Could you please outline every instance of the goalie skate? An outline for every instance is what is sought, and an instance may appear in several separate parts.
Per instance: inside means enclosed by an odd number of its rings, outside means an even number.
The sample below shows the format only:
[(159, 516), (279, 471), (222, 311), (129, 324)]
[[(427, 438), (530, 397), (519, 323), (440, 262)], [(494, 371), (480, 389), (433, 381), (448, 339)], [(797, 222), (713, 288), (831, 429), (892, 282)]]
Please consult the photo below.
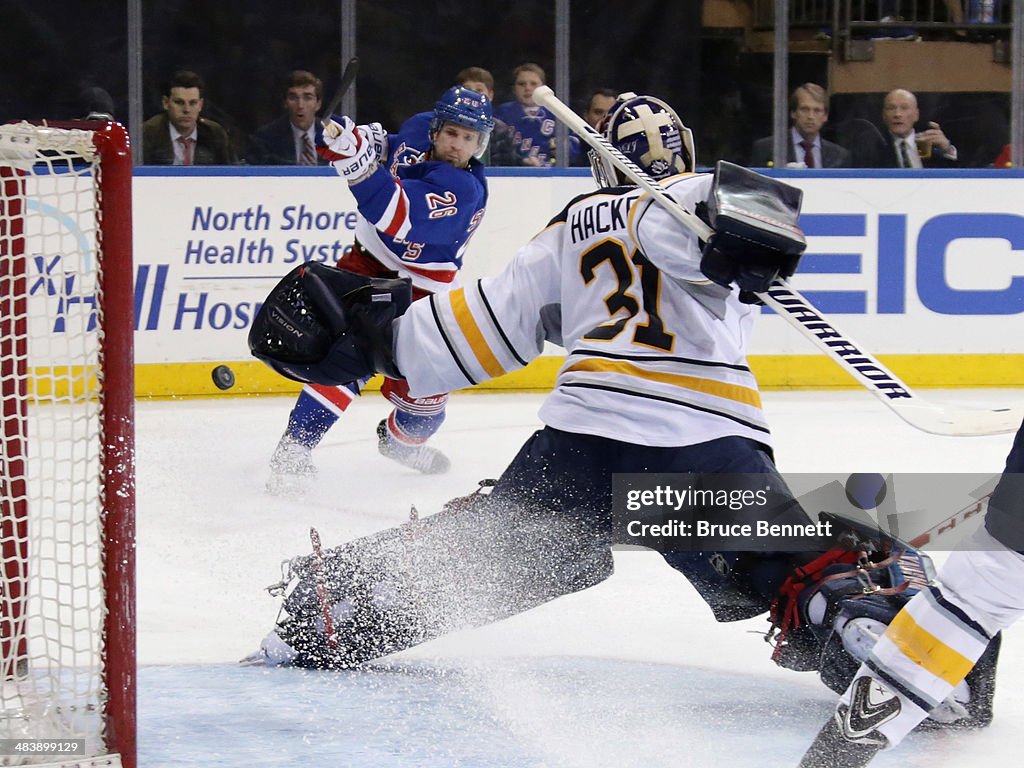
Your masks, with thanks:
[(843, 716), (838, 714), (826, 722), (799, 764), (798, 768), (864, 768), (885, 745), (885, 737), (874, 732), (866, 739), (859, 741), (851, 740), (844, 731), (842, 724)]
[(377, 426), (378, 444), (378, 451), (384, 456), (410, 468), (425, 474), (439, 474), (446, 473), (450, 468), (450, 461), (448, 457), (436, 448), (424, 445), (404, 445), (400, 443), (389, 433), (386, 420), (382, 420)]
[(260, 666), (273, 667), (290, 665), (298, 655), (296, 651), (282, 639), (276, 630), (272, 630), (261, 642), (259, 649), (240, 660), (239, 664), (243, 666)]
[(286, 433), (280, 440), (270, 460), (271, 475), (266, 484), (266, 490), (273, 495), (279, 495), (304, 491), (311, 480), (317, 473), (317, 469), (313, 462), (310, 448), (298, 442)]

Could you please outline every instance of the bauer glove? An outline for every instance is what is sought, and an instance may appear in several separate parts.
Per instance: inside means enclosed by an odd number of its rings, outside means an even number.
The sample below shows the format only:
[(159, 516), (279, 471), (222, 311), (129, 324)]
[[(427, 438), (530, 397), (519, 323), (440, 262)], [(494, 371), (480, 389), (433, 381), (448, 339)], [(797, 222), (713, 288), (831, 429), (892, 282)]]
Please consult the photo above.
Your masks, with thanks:
[(332, 165), (338, 173), (351, 184), (357, 183), (371, 174), (379, 166), (373, 140), (371, 140), (362, 126), (357, 126), (349, 117), (341, 117), (341, 124), (332, 120), (324, 127), (323, 136), (324, 146), (317, 146), (317, 153)]

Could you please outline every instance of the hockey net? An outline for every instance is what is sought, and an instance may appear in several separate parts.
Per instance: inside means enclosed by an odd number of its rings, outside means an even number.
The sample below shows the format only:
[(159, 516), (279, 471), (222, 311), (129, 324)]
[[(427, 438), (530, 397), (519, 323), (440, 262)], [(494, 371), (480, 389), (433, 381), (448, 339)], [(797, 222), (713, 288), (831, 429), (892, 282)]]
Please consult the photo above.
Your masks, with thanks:
[(127, 134), (117, 123), (81, 122), (39, 125), (24, 123), (0, 126), (0, 476), (0, 645), (0, 765), (135, 765), (134, 454), (132, 354), (131, 163)]

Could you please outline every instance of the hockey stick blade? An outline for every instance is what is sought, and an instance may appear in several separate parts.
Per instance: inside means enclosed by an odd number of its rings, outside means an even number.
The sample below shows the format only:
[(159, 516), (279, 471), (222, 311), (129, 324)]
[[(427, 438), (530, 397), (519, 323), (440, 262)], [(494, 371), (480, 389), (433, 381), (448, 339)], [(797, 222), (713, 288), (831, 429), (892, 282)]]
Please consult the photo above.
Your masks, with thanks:
[[(1024, 419), (1024, 408), (979, 409), (943, 407), (929, 403), (915, 393), (882, 363), (837, 328), (805, 298), (782, 280), (776, 280), (768, 292), (756, 294), (762, 301), (869, 390), (907, 423), (920, 430), (933, 434), (951, 436), (975, 436), (1001, 434), (1015, 431)], [(646, 192), (675, 219), (705, 242), (714, 231), (693, 213), (685, 209), (669, 196), (659, 184), (631, 161), (557, 97), (550, 87), (541, 85), (532, 92), (535, 102), (546, 108), (597, 152), (610, 161), (634, 183)]]
[(957, 408), (932, 404), (922, 398), (865, 348), (839, 329), (800, 294), (782, 280), (776, 280), (768, 291), (758, 295), (766, 305), (782, 317), (908, 424), (927, 433), (948, 436), (977, 436), (1001, 434), (1016, 431), (1024, 418), (1024, 408)]
[(332, 119), (333, 114), (340, 106), (345, 95), (358, 75), (359, 67), (359, 57), (352, 57), (348, 62), (343, 72), (341, 82), (332, 99), (323, 113), (321, 120), (321, 125), (326, 126)]

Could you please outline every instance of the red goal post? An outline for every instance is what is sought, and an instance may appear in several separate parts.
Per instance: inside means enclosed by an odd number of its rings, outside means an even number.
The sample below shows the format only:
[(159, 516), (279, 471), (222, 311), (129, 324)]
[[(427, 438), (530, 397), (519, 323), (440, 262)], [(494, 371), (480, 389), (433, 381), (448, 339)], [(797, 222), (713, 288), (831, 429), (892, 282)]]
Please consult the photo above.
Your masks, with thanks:
[[(0, 765), (19, 764), (136, 766), (136, 716), (134, 482), (133, 283), (131, 216), (131, 155), (126, 129), (111, 121), (0, 125), (0, 637)], [(65, 754), (13, 750), (22, 740), (84, 741), (85, 753)]]

